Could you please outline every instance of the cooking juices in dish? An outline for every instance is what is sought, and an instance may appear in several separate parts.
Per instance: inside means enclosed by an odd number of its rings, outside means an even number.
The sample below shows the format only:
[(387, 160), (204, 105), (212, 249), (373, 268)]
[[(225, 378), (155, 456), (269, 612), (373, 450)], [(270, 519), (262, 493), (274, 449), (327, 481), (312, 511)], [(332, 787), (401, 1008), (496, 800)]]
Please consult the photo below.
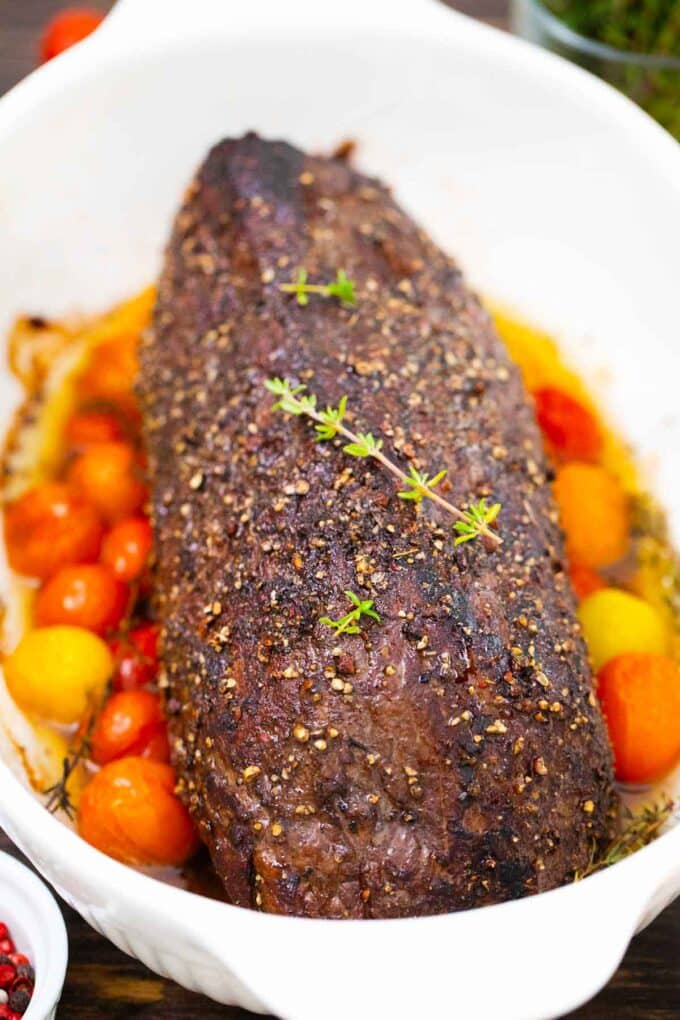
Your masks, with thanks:
[[(158, 695), (158, 628), (148, 601), (150, 534), (139, 408), (133, 392), (139, 334), (149, 321), (152, 295), (146, 294), (82, 331), (29, 320), (18, 325), (12, 348), (14, 368), (31, 393), (9, 443), (6, 461), (6, 548), (17, 575), (6, 622), (5, 675), (13, 697), (35, 722), (37, 743), (50, 749), (35, 783), (52, 809), (73, 808), (81, 835), (106, 852), (130, 864), (180, 867), (197, 850), (197, 836), (182, 801), (175, 794), (165, 721)], [(624, 448), (606, 428), (579, 380), (565, 368), (551, 340), (498, 314), (495, 322), (530, 390), (555, 476), (555, 492), (567, 533), (571, 580), (579, 600), (579, 614), (597, 672), (620, 779), (640, 784), (659, 778), (674, 765), (680, 752), (674, 556), (665, 537), (661, 516), (638, 489), (635, 471)], [(378, 634), (388, 616), (382, 597), (342, 626), (357, 604), (340, 592), (323, 625), (333, 634), (332, 674), (324, 677), (333, 698), (352, 698), (356, 678), (354, 645), (342, 648), (347, 635), (362, 642), (361, 632)], [(292, 737), (320, 768), (329, 744), (342, 735), (316, 731), (299, 718)], [(506, 724), (500, 705), (484, 734), (470, 732), (470, 769), (479, 743), (503, 739)], [(422, 775), (414, 768), (403, 774), (409, 814), (418, 815)], [(528, 764), (525, 787), (540, 786), (549, 770), (548, 755), (537, 755)], [(550, 723), (560, 700), (544, 687), (533, 713)], [(246, 798), (261, 777), (258, 764), (246, 764), (237, 787)], [(194, 623), (201, 635), (221, 610), (217, 599), (202, 607)], [(284, 407), (275, 418), (282, 442), (304, 423), (286, 416)], [(480, 537), (462, 547), (465, 556), (495, 556)], [(397, 562), (412, 568), (420, 551), (407, 542)], [(371, 747), (352, 747), (370, 769), (380, 766)], [(286, 818), (269, 822), (271, 839), (286, 838)], [(253, 811), (248, 839), (257, 841), (264, 822)], [(286, 297), (304, 324), (305, 307), (296, 292)], [(510, 541), (502, 507), (495, 526), (505, 545)], [(246, 431), (243, 449), (253, 454), (258, 431)], [(293, 499), (305, 498), (302, 483), (291, 480)], [(580, 806), (586, 821), (596, 807), (587, 797)], [(195, 472), (188, 483), (198, 493), (206, 481)], [(306, 299), (335, 302), (334, 295), (311, 292)], [(531, 641), (534, 619), (518, 620)], [(304, 683), (305, 678), (284, 675), (278, 682)], [(227, 692), (237, 687), (234, 676), (224, 675)], [(258, 399), (267, 410), (273, 401), (265, 391)], [(452, 731), (470, 721), (451, 716)], [(365, 464), (344, 457), (341, 469)], [(438, 541), (454, 542), (451, 526)], [(368, 798), (364, 810), (370, 813), (377, 805)], [(304, 561), (293, 568), (304, 577)], [(367, 901), (358, 889), (362, 912)]]
[(641, 489), (635, 465), (627, 448), (602, 422), (583, 382), (566, 367), (550, 337), (526, 328), (498, 312), (496, 323), (514, 359), (521, 367), (526, 384), (535, 401), (537, 417), (556, 473), (554, 487), (567, 539), (571, 579), (579, 604), (579, 616), (598, 681), (598, 693), (603, 706), (614, 751), (617, 778), (625, 783), (642, 784), (657, 780), (672, 769), (680, 757), (680, 676), (678, 672), (680, 591), (677, 557), (669, 541), (664, 516), (653, 500)]
[[(168, 761), (166, 729), (156, 690), (158, 671), (158, 626), (145, 616), (144, 577), (150, 550), (150, 528), (144, 507), (106, 527), (93, 503), (60, 477), (73, 476), (72, 462), (85, 450), (108, 452), (110, 443), (129, 442), (143, 461), (133, 386), (136, 370), (131, 348), (149, 319), (151, 302), (147, 293), (81, 331), (29, 319), (18, 323), (12, 338), (15, 372), (22, 356), (30, 354), (20, 374), (23, 382), (36, 385), (26, 374), (30, 364), (43, 383), (60, 357), (82, 363), (45, 396), (34, 391), (19, 418), (7, 451), (5, 489), (11, 495), (6, 511), (5, 535), (10, 557), (22, 573), (15, 576), (15, 603), (23, 604), (22, 619), (5, 635), (6, 675), (16, 701), (30, 714), (38, 739), (48, 748), (48, 764), (35, 780), (51, 809), (73, 811), (82, 834), (102, 850), (132, 864), (178, 864), (196, 848), (184, 814), (171, 796), (171, 770)], [(557, 471), (586, 464), (606, 474), (606, 492), (615, 491), (615, 505), (626, 525), (605, 515), (595, 532), (587, 525), (585, 562), (572, 562), (569, 573), (580, 604), (591, 649), (607, 642), (599, 657), (618, 777), (635, 784), (657, 778), (674, 765), (680, 752), (677, 713), (671, 709), (678, 697), (675, 559), (656, 513), (651, 514), (647, 497), (638, 488), (636, 471), (623, 445), (606, 429), (579, 378), (568, 370), (550, 338), (498, 312), (495, 322), (534, 397), (538, 420)], [(128, 586), (122, 616), (119, 607), (109, 622), (84, 619), (90, 593), (113, 588), (115, 581)], [(36, 609), (64, 576), (76, 579), (75, 588), (60, 609), (56, 599), (56, 623), (36, 627)], [(595, 568), (601, 535), (609, 526), (625, 535), (626, 557)], [(136, 811), (126, 809), (126, 796), (148, 798), (141, 822)], [(602, 499), (602, 485), (589, 493), (587, 483), (578, 494), (580, 505)], [(86, 379), (100, 379), (91, 400)], [(167, 844), (168, 818), (177, 846)], [(96, 597), (93, 606), (99, 613), (108, 600)], [(59, 614), (78, 614), (65, 625)], [(199, 884), (191, 872), (184, 880)], [(88, 565), (79, 575), (78, 562)]]
[[(11, 345), (13, 363), (33, 389), (8, 447), (6, 486), (11, 496), (5, 511), (5, 542), (10, 567), (38, 582), (21, 584), (27, 626), (4, 663), (5, 681), (18, 706), (50, 726), (52, 776), (47, 786), (47, 806), (77, 814), (81, 835), (104, 851), (130, 864), (179, 866), (195, 852), (198, 841), (186, 810), (175, 795), (165, 720), (156, 685), (158, 669), (158, 627), (148, 616), (147, 595), (151, 529), (145, 510), (146, 491), (139, 414), (132, 389), (137, 370), (136, 350), (140, 331), (149, 316), (149, 295), (144, 295), (81, 335), (31, 319), (17, 325)], [(51, 390), (48, 365), (71, 361), (64, 383)], [(36, 425), (34, 406), (41, 405)]]

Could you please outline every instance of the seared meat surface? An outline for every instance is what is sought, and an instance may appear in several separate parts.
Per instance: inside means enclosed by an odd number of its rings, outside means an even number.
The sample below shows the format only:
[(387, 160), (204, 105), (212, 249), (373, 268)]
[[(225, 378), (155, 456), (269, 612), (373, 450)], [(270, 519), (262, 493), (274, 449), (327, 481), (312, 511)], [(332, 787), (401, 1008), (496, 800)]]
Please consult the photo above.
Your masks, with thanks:
[[(213, 148), (186, 196), (168, 248), (152, 329), (143, 344), (141, 380), (156, 543), (155, 603), (163, 628), (166, 699), (180, 788), (233, 903), (307, 916), (380, 917), (436, 913), (491, 903), (558, 886), (586, 863), (593, 841), (605, 838), (613, 803), (611, 758), (565, 573), (564, 549), (540, 439), (519, 377), (478, 300), (468, 291), (457, 268), (392, 200), (387, 189), (338, 161), (307, 157), (289, 145), (248, 136)], [(453, 519), (429, 500), (417, 507), (398, 498), (396, 480), (375, 462), (348, 457), (339, 441), (317, 444), (309, 422), (274, 411), (263, 381), (274, 375), (305, 384), (324, 407), (347, 395), (349, 424), (384, 438), (385, 450), (404, 468), (449, 472), (440, 492), (459, 506), (484, 496), (501, 502), (498, 549), (479, 539), (454, 549)], [(331, 281), (340, 267), (357, 283), (356, 308), (316, 295), (303, 307), (280, 289), (303, 266), (312, 283)], [(360, 634), (339, 636), (319, 618), (339, 618), (349, 609), (345, 588), (374, 601), (382, 623), (362, 619)]]

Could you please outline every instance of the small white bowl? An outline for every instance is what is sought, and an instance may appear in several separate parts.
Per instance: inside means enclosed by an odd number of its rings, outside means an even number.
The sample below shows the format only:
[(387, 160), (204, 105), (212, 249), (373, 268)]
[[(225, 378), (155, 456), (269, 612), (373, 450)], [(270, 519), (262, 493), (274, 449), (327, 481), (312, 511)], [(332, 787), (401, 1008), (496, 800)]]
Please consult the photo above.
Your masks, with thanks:
[(30, 1003), (23, 1020), (53, 1020), (64, 982), (68, 957), (68, 945), (65, 925), (58, 905), (46, 886), (33, 872), (6, 853), (0, 853), (0, 920), (7, 924), (18, 951), (28, 956), (35, 971), (35, 989)]

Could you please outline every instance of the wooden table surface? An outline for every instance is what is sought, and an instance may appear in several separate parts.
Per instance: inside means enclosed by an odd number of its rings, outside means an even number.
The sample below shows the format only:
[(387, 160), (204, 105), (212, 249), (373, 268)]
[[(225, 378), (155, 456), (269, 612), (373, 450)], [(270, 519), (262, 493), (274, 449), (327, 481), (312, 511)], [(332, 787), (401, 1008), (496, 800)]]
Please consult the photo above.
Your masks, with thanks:
[[(60, 1013), (64, 1020), (216, 1020), (245, 1020), (250, 1015), (241, 1010), (222, 1007), (153, 975), (141, 964), (127, 957), (91, 929), (66, 905), (62, 904), (70, 938), (70, 962)], [(617, 973), (607, 987), (590, 1003), (571, 1015), (573, 1020), (668, 1020), (680, 1018), (680, 903), (679, 899), (633, 942)], [(0, 0), (0, 94), (30, 70), (34, 63), (40, 28), (51, 14), (68, 5), (64, 0)], [(507, 17), (507, 0), (462, 0), (451, 5), (502, 27)], [(112, 4), (106, 0), (86, 0), (86, 6), (107, 10)], [(0, 830), (0, 847), (21, 856)]]

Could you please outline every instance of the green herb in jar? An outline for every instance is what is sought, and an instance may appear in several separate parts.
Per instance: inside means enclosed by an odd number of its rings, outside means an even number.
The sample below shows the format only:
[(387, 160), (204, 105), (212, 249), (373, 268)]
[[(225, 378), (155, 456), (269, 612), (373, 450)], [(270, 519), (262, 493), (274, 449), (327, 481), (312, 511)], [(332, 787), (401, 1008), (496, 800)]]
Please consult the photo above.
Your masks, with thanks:
[(608, 57), (606, 52), (585, 54), (581, 60), (570, 52), (565, 53), (627, 94), (676, 137), (680, 140), (680, 0), (543, 0), (545, 7), (576, 33), (619, 52)]

